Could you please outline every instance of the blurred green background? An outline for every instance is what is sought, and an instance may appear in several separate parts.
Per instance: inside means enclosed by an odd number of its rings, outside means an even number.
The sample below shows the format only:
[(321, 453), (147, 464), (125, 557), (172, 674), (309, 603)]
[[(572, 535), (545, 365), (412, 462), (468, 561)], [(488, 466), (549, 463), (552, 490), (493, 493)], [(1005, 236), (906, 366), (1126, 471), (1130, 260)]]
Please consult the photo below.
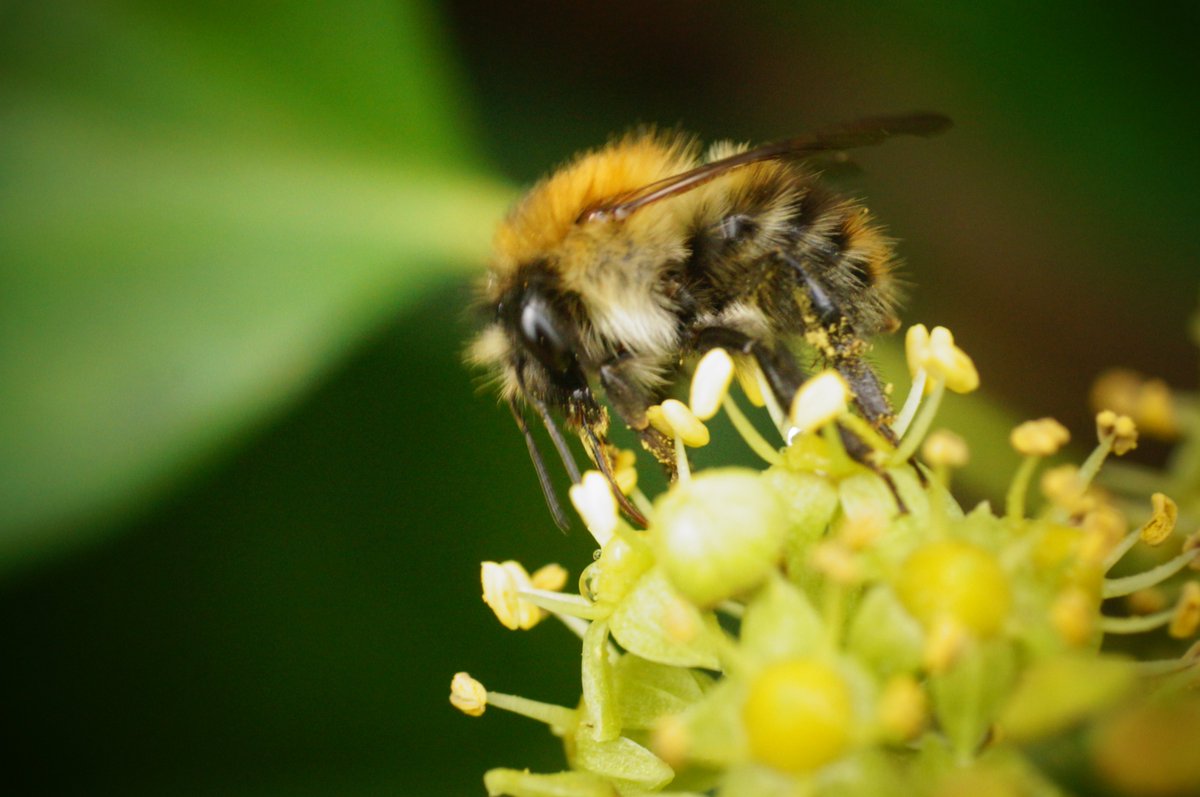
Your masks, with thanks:
[(0, 707), (7, 728), (5, 779), (23, 794), (476, 794), (486, 766), (557, 767), (561, 756), (543, 728), (495, 712), (469, 721), (446, 704), (450, 675), (465, 668), (494, 688), (566, 703), (578, 695), (575, 641), (552, 623), (524, 636), (503, 631), (479, 601), (479, 560), (563, 561), (575, 574), (591, 557), (586, 533), (559, 534), (550, 522), (512, 422), (460, 364), (471, 278), (484, 267), (491, 228), (517, 190), (569, 155), (640, 121), (682, 126), (706, 137), (761, 141), (868, 114), (934, 108), (957, 120), (951, 135), (860, 152), (845, 189), (865, 196), (899, 239), (912, 289), (904, 320), (948, 324), (982, 371), (987, 397), (951, 403), (946, 414), (976, 445), (969, 490), (997, 496), (1011, 461), (1003, 451), (1007, 419), (1053, 413), (1087, 437), (1086, 387), (1102, 367), (1127, 364), (1192, 387), (1196, 358), (1184, 332), (1200, 282), (1196, 4), (1105, 9), (1093, 4), (804, 4), (376, 2), (17, 2), (0, 3)]

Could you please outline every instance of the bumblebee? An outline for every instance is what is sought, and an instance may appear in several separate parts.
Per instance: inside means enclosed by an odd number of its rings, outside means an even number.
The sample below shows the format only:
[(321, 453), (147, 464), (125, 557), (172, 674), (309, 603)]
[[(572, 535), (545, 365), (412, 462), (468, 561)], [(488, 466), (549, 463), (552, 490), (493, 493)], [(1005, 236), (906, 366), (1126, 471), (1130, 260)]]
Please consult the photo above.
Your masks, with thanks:
[[(869, 118), (826, 131), (750, 149), (720, 142), (703, 153), (693, 136), (649, 130), (634, 132), (579, 156), (535, 185), (512, 209), (496, 231), (493, 256), (480, 294), (487, 322), (470, 346), (467, 359), (491, 372), (524, 437), (554, 520), (564, 529), (567, 521), (524, 413), (530, 409), (545, 426), (573, 482), (580, 479), (579, 469), (554, 416), (579, 438), (631, 519), (645, 521), (615, 485), (608, 411), (596, 398), (601, 389), (614, 411), (673, 476), (674, 444), (648, 422), (647, 408), (662, 401), (690, 361), (715, 346), (756, 362), (779, 406), (787, 407), (805, 377), (794, 350), (805, 341), (825, 364), (838, 370), (850, 385), (858, 411), (889, 440), (892, 409), (880, 381), (865, 359), (869, 337), (898, 328), (896, 261), (892, 243), (860, 202), (837, 195), (821, 182), (809, 160), (815, 155), (880, 143), (896, 135), (931, 135), (949, 128), (949, 119), (935, 113)], [(842, 430), (851, 454), (866, 446)]]

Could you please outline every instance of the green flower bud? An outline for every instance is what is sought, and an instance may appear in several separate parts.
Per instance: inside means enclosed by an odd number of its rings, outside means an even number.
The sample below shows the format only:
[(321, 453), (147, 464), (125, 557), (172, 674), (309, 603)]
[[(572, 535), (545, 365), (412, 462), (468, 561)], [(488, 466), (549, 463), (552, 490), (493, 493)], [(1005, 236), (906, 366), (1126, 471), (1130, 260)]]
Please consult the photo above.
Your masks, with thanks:
[(760, 475), (746, 468), (709, 469), (686, 482), (679, 483), (656, 502), (656, 525), (651, 531), (658, 561), (677, 590), (697, 605), (710, 606), (759, 585), (781, 558), (788, 525), (787, 507)]

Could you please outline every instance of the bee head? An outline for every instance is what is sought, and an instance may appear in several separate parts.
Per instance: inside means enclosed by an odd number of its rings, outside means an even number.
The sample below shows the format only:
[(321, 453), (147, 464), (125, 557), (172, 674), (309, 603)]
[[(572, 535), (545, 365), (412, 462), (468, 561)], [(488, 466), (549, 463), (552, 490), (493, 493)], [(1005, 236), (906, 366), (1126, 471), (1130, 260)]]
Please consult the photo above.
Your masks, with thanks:
[(568, 296), (564, 295), (547, 275), (536, 269), (531, 274), (507, 291), (496, 305), (495, 323), (506, 332), (509, 343), (509, 364), (521, 392), (533, 392), (554, 406), (563, 406), (587, 390), (587, 381), (579, 360), (579, 341)]

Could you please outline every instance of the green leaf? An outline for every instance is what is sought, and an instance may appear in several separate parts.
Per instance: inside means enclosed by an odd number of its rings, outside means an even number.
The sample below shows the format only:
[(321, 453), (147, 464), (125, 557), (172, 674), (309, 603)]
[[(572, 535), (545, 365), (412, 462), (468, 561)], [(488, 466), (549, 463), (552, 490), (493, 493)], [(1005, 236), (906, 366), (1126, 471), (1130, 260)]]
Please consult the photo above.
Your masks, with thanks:
[[(711, 629), (705, 615), (675, 591), (661, 568), (655, 567), (646, 573), (615, 609), (609, 621), (612, 635), (622, 647), (646, 659), (663, 664), (684, 667), (696, 667), (713, 670), (719, 669), (714, 635), (718, 632)], [(668, 632), (668, 625), (677, 628), (687, 627), (694, 630), (694, 635), (686, 640)]]
[(652, 790), (660, 788), (670, 782), (674, 776), (673, 770), (664, 762), (644, 747), (623, 736), (609, 741), (596, 741), (580, 735), (577, 739), (572, 764), (576, 767), (610, 779), (623, 789), (629, 786)]
[(359, 0), (343, 4), (307, 2), (281, 9), (266, 2), (166, 9), (149, 4), (25, 3), (8, 12), (0, 45), (0, 254), (0, 569), (79, 540), (177, 478), (190, 463), (282, 406), (378, 323), (457, 269), (478, 268), (486, 254), (487, 238), (507, 199), (507, 190), (471, 172), (441, 49), (422, 5)]

